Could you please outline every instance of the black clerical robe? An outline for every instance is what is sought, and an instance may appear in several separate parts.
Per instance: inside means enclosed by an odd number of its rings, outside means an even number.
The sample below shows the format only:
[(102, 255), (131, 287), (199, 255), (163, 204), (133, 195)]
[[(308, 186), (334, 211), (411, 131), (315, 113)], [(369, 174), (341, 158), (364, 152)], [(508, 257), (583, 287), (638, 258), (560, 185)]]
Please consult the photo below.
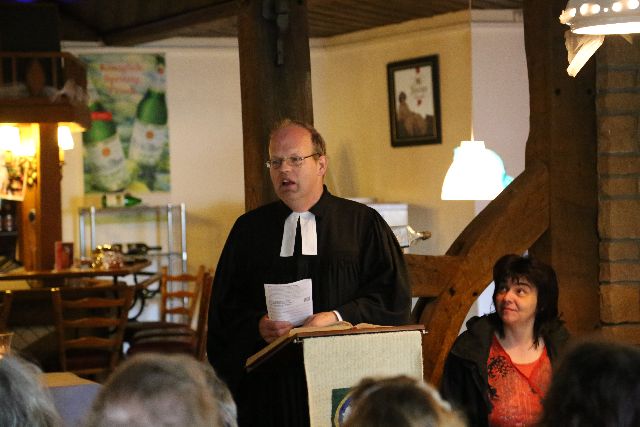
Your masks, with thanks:
[[(259, 319), (266, 313), (264, 283), (288, 283), (302, 279), (312, 278), (313, 313), (337, 310), (345, 321), (355, 324), (363, 322), (382, 325), (401, 325), (409, 322), (411, 291), (402, 252), (392, 231), (377, 211), (365, 205), (331, 195), (325, 187), (322, 197), (309, 211), (315, 214), (318, 255), (302, 255), (297, 252), (291, 257), (280, 257), (284, 222), (292, 212), (282, 201), (274, 202), (244, 214), (235, 223), (226, 242), (215, 273), (208, 334), (208, 358), (219, 374), (229, 385), (237, 400), (242, 398), (245, 359), (266, 345), (258, 330)], [(242, 412), (243, 402), (238, 402)]]

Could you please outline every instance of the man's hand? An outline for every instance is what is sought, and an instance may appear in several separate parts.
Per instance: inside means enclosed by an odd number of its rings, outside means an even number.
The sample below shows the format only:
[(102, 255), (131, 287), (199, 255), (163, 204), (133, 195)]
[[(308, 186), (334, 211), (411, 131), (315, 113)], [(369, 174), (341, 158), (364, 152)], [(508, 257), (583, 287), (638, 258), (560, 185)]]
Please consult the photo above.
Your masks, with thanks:
[(314, 314), (306, 319), (304, 326), (325, 326), (330, 325), (338, 321), (337, 317), (334, 312), (321, 312)]
[(271, 343), (273, 341), (277, 338), (289, 332), (293, 328), (293, 324), (289, 322), (285, 321), (274, 321), (269, 319), (267, 315), (264, 315), (259, 322), (259, 332), (262, 337), (267, 343)]

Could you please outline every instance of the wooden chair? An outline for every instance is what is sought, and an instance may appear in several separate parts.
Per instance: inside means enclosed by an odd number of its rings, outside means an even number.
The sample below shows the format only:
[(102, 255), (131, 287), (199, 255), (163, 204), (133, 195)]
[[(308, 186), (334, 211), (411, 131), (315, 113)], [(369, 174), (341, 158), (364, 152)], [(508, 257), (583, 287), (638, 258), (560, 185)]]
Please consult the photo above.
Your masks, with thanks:
[(6, 332), (8, 329), (8, 321), (11, 310), (12, 303), (13, 299), (13, 294), (10, 290), (6, 290), (1, 292), (2, 298), (0, 302), (0, 332)]
[[(162, 275), (160, 285), (161, 297), (160, 318), (166, 322), (175, 321), (187, 324), (191, 323), (194, 317), (196, 308), (199, 302), (205, 270), (204, 266), (200, 265), (195, 275), (185, 274), (168, 276), (166, 265), (161, 270)], [(193, 289), (184, 289), (185, 284), (189, 287), (189, 283), (193, 283)]]
[(179, 325), (156, 330), (141, 331), (133, 337), (127, 354), (130, 355), (142, 352), (181, 353), (186, 353), (191, 354), (199, 360), (205, 360), (206, 356), (206, 348), (208, 317), (213, 282), (213, 278), (210, 272), (206, 270), (201, 277), (200, 281), (199, 304), (196, 328), (194, 329), (187, 325)]
[(117, 285), (112, 287), (86, 288), (52, 289), (54, 321), (58, 339), (58, 349), (60, 365), (63, 371), (70, 371), (78, 375), (91, 377), (98, 381), (103, 380), (116, 366), (121, 356), (123, 335), (127, 320), (128, 311), (131, 306), (134, 289), (130, 286)]
[(130, 321), (126, 327), (124, 342), (130, 342), (143, 336), (156, 335), (165, 329), (185, 328), (190, 329), (194, 318), (196, 308), (200, 300), (203, 280), (206, 268), (201, 264), (195, 274), (187, 274), (169, 275), (167, 267), (162, 266), (159, 290), (161, 295), (160, 315), (158, 321)]

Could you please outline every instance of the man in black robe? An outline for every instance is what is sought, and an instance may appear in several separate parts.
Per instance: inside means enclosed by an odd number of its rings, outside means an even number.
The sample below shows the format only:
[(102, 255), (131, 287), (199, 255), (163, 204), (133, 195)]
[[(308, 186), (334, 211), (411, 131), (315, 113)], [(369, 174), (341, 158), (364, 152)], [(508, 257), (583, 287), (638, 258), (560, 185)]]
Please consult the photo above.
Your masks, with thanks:
[(280, 371), (245, 374), (244, 365), (247, 358), (280, 336), (288, 333), (295, 325), (288, 322), (270, 320), (267, 314), (264, 284), (288, 284), (303, 279), (312, 279), (313, 315), (306, 319), (304, 326), (326, 326), (342, 319), (353, 324), (364, 322), (381, 325), (403, 325), (409, 322), (411, 292), (402, 252), (389, 226), (375, 210), (365, 205), (331, 195), (323, 183), (327, 162), (325, 143), (314, 127), (285, 119), (271, 134), (268, 165), (274, 189), (280, 200), (246, 213), (236, 221), (227, 240), (216, 270), (209, 321), (208, 357), (217, 372), (228, 384), (238, 404), (240, 425), (304, 425), (306, 410), (302, 409), (299, 420), (289, 413), (297, 403), (285, 400), (293, 395), (306, 393), (295, 377), (305, 376), (303, 372)]

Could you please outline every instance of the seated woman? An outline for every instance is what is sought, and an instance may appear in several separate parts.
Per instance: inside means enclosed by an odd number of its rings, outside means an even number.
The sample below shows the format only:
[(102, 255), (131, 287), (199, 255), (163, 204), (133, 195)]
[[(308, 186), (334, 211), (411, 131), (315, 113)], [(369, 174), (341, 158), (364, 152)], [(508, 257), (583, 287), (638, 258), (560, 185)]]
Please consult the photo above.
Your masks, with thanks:
[(450, 405), (442, 400), (437, 390), (422, 381), (402, 375), (400, 376), (379, 379), (371, 378), (365, 378), (352, 390), (352, 410), (345, 420), (344, 427), (381, 427), (385, 426), (404, 427), (436, 427), (440, 426), (455, 427), (465, 427), (464, 421), (458, 415), (451, 410)]
[(467, 322), (467, 330), (457, 338), (446, 360), (441, 386), (442, 397), (465, 412), (470, 425), (479, 426), (504, 426), (531, 425), (538, 420), (542, 411), (542, 401), (551, 380), (552, 364), (570, 336), (558, 316), (558, 288), (556, 274), (551, 267), (533, 258), (514, 255), (505, 255), (496, 262), (493, 269), (494, 288), (493, 301), (496, 312), (480, 317), (474, 317)]

